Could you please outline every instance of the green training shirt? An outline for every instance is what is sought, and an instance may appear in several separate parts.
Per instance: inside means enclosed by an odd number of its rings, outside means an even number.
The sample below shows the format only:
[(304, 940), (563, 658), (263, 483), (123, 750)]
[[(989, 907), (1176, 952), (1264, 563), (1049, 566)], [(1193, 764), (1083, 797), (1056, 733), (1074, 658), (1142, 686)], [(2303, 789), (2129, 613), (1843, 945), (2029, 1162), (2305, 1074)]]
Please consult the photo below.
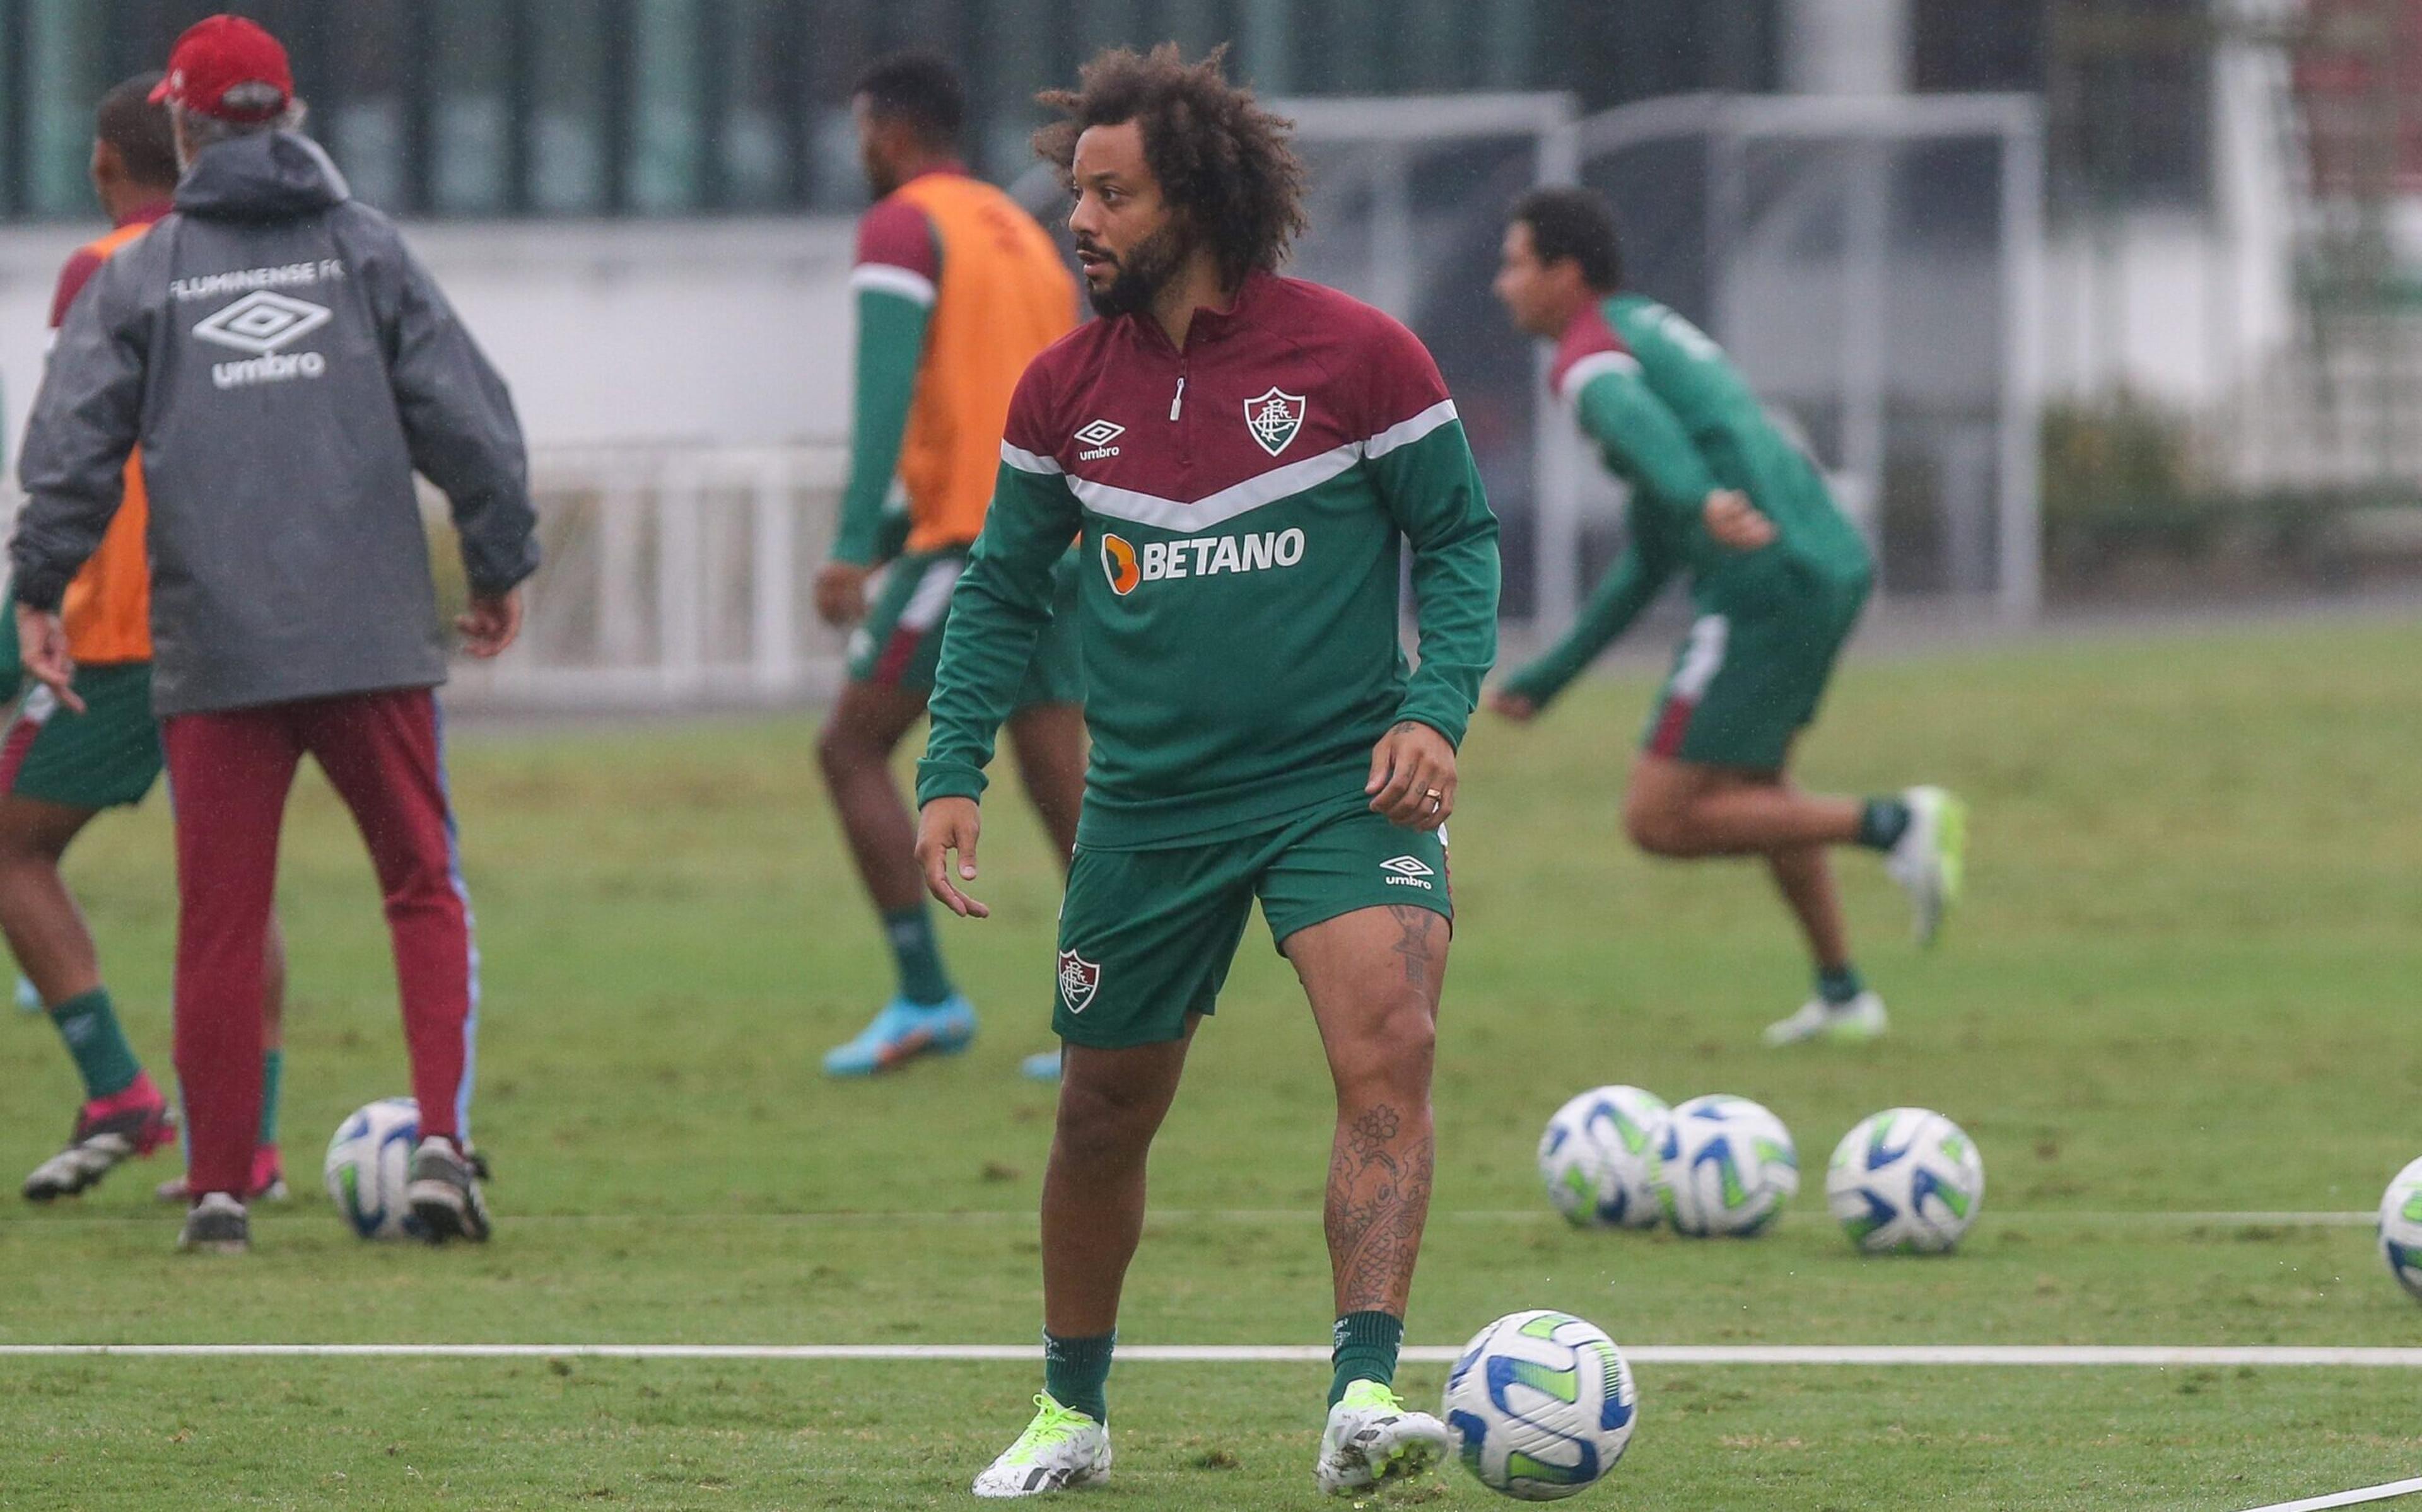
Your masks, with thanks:
[[(1106, 850), (1201, 843), (1274, 829), (1321, 809), (1361, 806), (1373, 747), (1395, 722), (1419, 721), (1458, 743), (1495, 651), (1499, 534), (1455, 408), (1425, 348), (1394, 320), (1323, 286), (1255, 273), (1226, 312), (1197, 310), (1183, 351), (1146, 316), (1095, 320), (1062, 340), (1030, 366), (1012, 403), (996, 496), (955, 597), (931, 705), (932, 731), (918, 782), (919, 801), (982, 794), (996, 736), (1051, 605), (1051, 566), (1081, 532), (1085, 567), (1080, 605), (1093, 752), (1078, 842)], [(1418, 609), (1419, 669), (1410, 669), (1399, 644), (1399, 589), (1407, 543)]]
[[(1561, 642), (1506, 681), (1507, 690), (1543, 703), (1551, 699), (1644, 610), (1675, 573), (1687, 572), (1700, 612), (1739, 618), (1788, 615), (1800, 606), (1837, 602), (1843, 591), (1864, 584), (1873, 570), (1866, 544), (1835, 505), (1813, 460), (1780, 430), (1722, 350), (1678, 314), (1641, 295), (1620, 294), (1583, 307), (1560, 341), (1550, 379), (1612, 472), (1629, 485), (1627, 548)], [(1719, 489), (1738, 490), (1775, 524), (1777, 540), (1755, 553), (1725, 549), (1707, 534), (1701, 519), (1707, 494)]]

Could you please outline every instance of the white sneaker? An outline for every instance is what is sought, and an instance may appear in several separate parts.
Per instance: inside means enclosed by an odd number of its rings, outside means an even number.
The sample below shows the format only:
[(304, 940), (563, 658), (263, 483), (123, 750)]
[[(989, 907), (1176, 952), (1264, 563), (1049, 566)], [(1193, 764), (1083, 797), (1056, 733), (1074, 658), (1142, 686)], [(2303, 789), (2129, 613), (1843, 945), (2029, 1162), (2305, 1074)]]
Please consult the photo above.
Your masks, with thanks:
[(1089, 1416), (1063, 1407), (1045, 1393), (1033, 1397), (1039, 1411), (1022, 1435), (973, 1481), (972, 1492), (981, 1499), (1004, 1499), (1044, 1494), (1096, 1483), (1104, 1479), (1113, 1458), (1105, 1425)]
[(1847, 1004), (1833, 1005), (1819, 997), (1809, 1001), (1791, 1016), (1768, 1026), (1764, 1033), (1765, 1043), (1773, 1048), (1822, 1037), (1847, 1042), (1871, 1040), (1881, 1037), (1888, 1029), (1888, 1016), (1882, 1000), (1874, 990), (1864, 990)]
[(1341, 1401), (1329, 1411), (1314, 1473), (1318, 1489), (1325, 1494), (1344, 1494), (1423, 1473), (1447, 1455), (1451, 1442), (1444, 1424), (1430, 1414), (1409, 1411), (1392, 1389), (1373, 1380), (1352, 1381)]
[(1913, 912), (1913, 937), (1920, 945), (1930, 945), (1937, 937), (1944, 915), (1958, 901), (1964, 882), (1967, 809), (1965, 803), (1940, 787), (1918, 787), (1906, 790), (1901, 799), (1910, 808), (1910, 825), (1886, 857), (1886, 873), (1909, 894)]

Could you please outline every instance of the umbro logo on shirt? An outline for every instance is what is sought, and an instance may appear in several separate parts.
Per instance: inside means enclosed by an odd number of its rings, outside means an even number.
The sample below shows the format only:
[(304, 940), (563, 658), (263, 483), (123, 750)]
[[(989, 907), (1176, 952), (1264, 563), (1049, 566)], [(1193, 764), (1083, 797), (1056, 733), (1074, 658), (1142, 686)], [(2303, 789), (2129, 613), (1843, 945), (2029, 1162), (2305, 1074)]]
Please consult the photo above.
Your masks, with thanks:
[(1125, 427), (1102, 419), (1096, 419), (1076, 431), (1073, 438), (1089, 448), (1078, 453), (1079, 460), (1094, 460), (1120, 455), (1120, 448), (1109, 444), (1124, 433)]

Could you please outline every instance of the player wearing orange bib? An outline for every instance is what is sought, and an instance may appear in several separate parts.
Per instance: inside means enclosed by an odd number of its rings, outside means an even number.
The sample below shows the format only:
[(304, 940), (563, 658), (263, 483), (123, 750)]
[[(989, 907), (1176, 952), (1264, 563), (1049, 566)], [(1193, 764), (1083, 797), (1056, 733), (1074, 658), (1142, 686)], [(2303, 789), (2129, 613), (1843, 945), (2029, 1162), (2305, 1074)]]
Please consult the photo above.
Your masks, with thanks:
[[(80, 1193), (127, 1159), (150, 1153), (175, 1134), (168, 1104), (132, 1052), (102, 979), (93, 938), (59, 873), (60, 858), (77, 834), (102, 809), (137, 804), (157, 782), (165, 760), (150, 700), (149, 569), (146, 546), (148, 509), (139, 454), (126, 463), (123, 503), (95, 554), (69, 585), (61, 607), (83, 710), (68, 709), (49, 689), (37, 684), (18, 702), (0, 739), (0, 930), (76, 1062), (86, 1093), (67, 1146), (28, 1176), (23, 1192), (36, 1202)], [(116, 228), (76, 252), (61, 273), (50, 322), (55, 332), (92, 274), (168, 212), (179, 175), (167, 112), (148, 100), (160, 75), (148, 73), (117, 86), (100, 102), (91, 171), (97, 193)], [(283, 1194), (275, 1135), (283, 969), (282, 942), (273, 929), (268, 955), (263, 1109), (252, 1179), (255, 1195)], [(181, 1177), (162, 1187), (163, 1197), (183, 1199)]]
[[(877, 61), (853, 94), (865, 170), (877, 201), (862, 219), (852, 282), (858, 323), (851, 468), (833, 554), (816, 580), (817, 610), (829, 624), (853, 627), (849, 682), (829, 715), (818, 746), (827, 787), (895, 958), (897, 992), (861, 1034), (826, 1057), (827, 1073), (869, 1075), (923, 1053), (962, 1050), (975, 1032), (975, 1011), (945, 972), (913, 854), (914, 826), (889, 770), (895, 747), (926, 711), (951, 599), (991, 501), (1011, 395), (1030, 359), (1076, 323), (1076, 285), (1042, 226), (999, 190), (967, 175), (955, 155), (965, 107), (958, 78), (941, 59), (911, 53)], [(1086, 760), (1081, 678), (1069, 616), (1037, 648), (1007, 726), (1028, 787), (1064, 864), (1073, 848)], [(1029, 1075), (1057, 1076), (1058, 1054), (1030, 1057)], [(1072, 604), (1077, 580), (1066, 560), (1055, 587)], [(868, 581), (879, 563), (887, 569), (870, 605)], [(896, 487), (905, 510), (886, 510)]]

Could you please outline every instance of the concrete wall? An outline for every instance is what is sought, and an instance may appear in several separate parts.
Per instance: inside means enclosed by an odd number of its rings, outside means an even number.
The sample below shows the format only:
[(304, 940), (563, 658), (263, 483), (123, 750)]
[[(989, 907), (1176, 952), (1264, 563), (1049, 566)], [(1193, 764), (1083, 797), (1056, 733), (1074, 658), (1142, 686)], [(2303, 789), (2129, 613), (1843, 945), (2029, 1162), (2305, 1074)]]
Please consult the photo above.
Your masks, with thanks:
[[(534, 445), (658, 441), (752, 444), (837, 440), (846, 435), (852, 322), (845, 279), (853, 239), (845, 219), (699, 223), (436, 225), (408, 228), (408, 236), (509, 380)], [(41, 372), (46, 310), (59, 266), (96, 227), (47, 226), (0, 229), (0, 366), (11, 472), (26, 411)]]

